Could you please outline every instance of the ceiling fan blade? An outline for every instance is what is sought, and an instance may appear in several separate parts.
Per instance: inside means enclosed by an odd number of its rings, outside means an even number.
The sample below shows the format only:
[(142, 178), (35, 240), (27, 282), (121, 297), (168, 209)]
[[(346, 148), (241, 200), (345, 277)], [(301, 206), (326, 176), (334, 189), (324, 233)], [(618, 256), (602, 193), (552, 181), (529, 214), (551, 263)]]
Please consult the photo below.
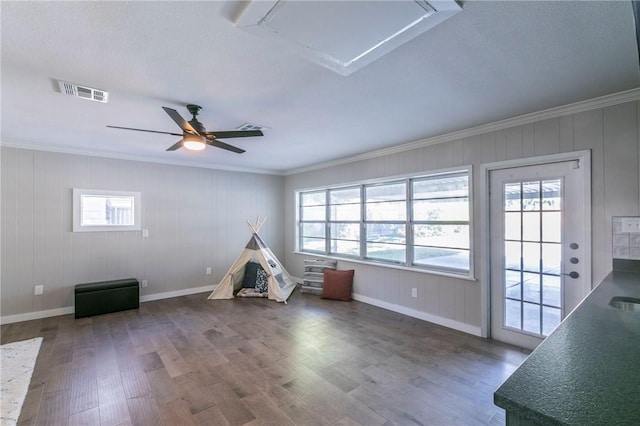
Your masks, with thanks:
[(184, 132), (199, 135), (199, 134), (187, 121), (183, 119), (177, 111), (173, 109), (165, 107), (162, 107), (164, 110)]
[(237, 153), (243, 153), (246, 151), (244, 150), (236, 147), (217, 140), (207, 139), (206, 142), (209, 145), (220, 148)]
[(110, 128), (121, 129), (129, 130), (146, 132), (162, 134), (167, 134), (177, 136), (183, 136), (183, 134), (177, 133), (168, 132), (160, 131), (148, 130), (144, 129), (132, 128), (116, 126), (107, 125), (106, 127)]
[(174, 151), (180, 148), (182, 148), (184, 139), (182, 139), (167, 149), (165, 150), (168, 151)]
[(260, 130), (238, 130), (236, 131), (222, 131), (204, 132), (205, 136), (209, 137), (220, 138), (224, 139), (225, 138), (251, 137), (258, 136), (263, 136), (263, 132)]

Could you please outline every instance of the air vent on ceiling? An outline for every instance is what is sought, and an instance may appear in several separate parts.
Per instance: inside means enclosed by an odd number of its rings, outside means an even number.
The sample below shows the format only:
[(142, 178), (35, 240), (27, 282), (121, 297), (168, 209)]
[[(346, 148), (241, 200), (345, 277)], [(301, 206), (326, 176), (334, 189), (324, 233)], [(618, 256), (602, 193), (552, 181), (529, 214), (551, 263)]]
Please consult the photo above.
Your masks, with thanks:
[(250, 123), (245, 123), (235, 128), (237, 129), (235, 130), (243, 130), (241, 131), (250, 130), (260, 130), (269, 129), (271, 128), (263, 125), (254, 124)]
[(61, 93), (74, 96), (79, 98), (105, 103), (108, 101), (108, 92), (102, 90), (67, 82), (62, 81), (58, 81), (59, 86)]

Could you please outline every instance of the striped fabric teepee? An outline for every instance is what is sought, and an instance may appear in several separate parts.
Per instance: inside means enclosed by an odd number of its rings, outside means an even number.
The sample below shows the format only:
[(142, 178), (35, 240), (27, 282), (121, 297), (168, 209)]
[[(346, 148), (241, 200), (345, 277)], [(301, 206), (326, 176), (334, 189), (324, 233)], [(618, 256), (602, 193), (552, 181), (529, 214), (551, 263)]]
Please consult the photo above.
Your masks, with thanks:
[(259, 263), (267, 274), (268, 288), (268, 299), (285, 303), (295, 288), (297, 284), (293, 278), (282, 266), (276, 257), (258, 233), (259, 230), (266, 220), (266, 218), (261, 222), (259, 217), (254, 225), (247, 221), (252, 233), (251, 237), (243, 251), (230, 268), (221, 281), (209, 296), (208, 299), (230, 299), (234, 298), (234, 294), (242, 287), (246, 266), (248, 262)]

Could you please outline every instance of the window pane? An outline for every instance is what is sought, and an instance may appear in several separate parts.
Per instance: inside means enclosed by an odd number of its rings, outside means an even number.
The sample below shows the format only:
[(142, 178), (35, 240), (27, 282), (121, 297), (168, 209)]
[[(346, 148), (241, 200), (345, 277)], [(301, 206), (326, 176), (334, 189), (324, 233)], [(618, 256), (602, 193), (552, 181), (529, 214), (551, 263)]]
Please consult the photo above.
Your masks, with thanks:
[(540, 210), (541, 206), (540, 201), (540, 181), (533, 182), (523, 182), (522, 185), (522, 210), (529, 211), (536, 210)]
[(417, 221), (434, 221), (438, 220), (451, 221), (469, 221), (469, 206), (467, 197), (460, 198), (425, 200), (418, 200), (413, 202), (413, 219)]
[(305, 206), (324, 205), (326, 204), (326, 191), (316, 191), (312, 192), (301, 193), (301, 198), (300, 202), (301, 206)]
[(325, 238), (325, 227), (324, 223), (304, 223), (302, 226), (302, 237), (308, 237)]
[(325, 220), (326, 212), (326, 206), (316, 206), (312, 207), (301, 207), (301, 220), (305, 221), (316, 220)]
[(359, 221), (361, 217), (360, 216), (360, 204), (341, 204), (337, 205), (330, 205), (330, 220)]
[(449, 249), (433, 247), (429, 247), (415, 246), (413, 264), (420, 266), (430, 266), (438, 268), (442, 268), (462, 270), (468, 270), (470, 265), (469, 260), (469, 250), (457, 249)]
[(359, 221), (361, 217), (360, 189), (359, 187), (351, 188), (347, 188), (330, 190), (330, 220), (348, 220)]
[(406, 219), (406, 201), (396, 201), (394, 202), (389, 202), (367, 203), (366, 206), (366, 220), (371, 221), (381, 221), (402, 220)]
[(540, 212), (525, 212), (522, 214), (523, 220), (523, 224), (522, 228), (523, 236), (523, 240), (528, 241), (533, 241), (537, 242), (540, 241)]
[(504, 184), (504, 193), (505, 211), (521, 211), (521, 187), (519, 183), (513, 184)]
[(542, 198), (543, 196), (542, 203), (543, 210), (561, 210), (561, 186), (562, 182), (559, 178), (558, 180), (544, 181), (542, 183)]
[(560, 274), (561, 260), (561, 245), (554, 243), (546, 243), (542, 245), (542, 256), (543, 272), (551, 274)]
[(314, 251), (321, 252), (325, 252), (325, 239), (312, 238), (308, 238), (304, 237), (306, 238), (302, 238), (302, 250)]
[(504, 222), (505, 230), (505, 240), (521, 240), (521, 212), (505, 212), (505, 224)]
[(526, 271), (523, 275), (523, 282), (524, 286), (523, 291), (523, 297), (525, 301), (536, 303), (540, 303), (540, 274), (526, 273)]
[(347, 188), (330, 190), (330, 204), (337, 204), (360, 203), (360, 187), (354, 187), (352, 188)]
[(335, 254), (339, 254), (360, 257), (360, 241), (333, 240), (333, 238), (330, 242), (330, 253)]
[(512, 299), (522, 300), (521, 287), (521, 272), (517, 271), (505, 270), (505, 281), (504, 279), (505, 287), (505, 297)]
[(543, 335), (548, 336), (560, 323), (561, 311), (559, 308), (543, 307)]
[(469, 225), (443, 225), (414, 225), (414, 243), (417, 245), (469, 249)]
[(406, 232), (406, 228), (404, 224), (366, 224), (366, 240), (369, 242), (389, 242), (405, 244)]
[(406, 185), (403, 181), (399, 183), (396, 183), (379, 185), (365, 186), (366, 203), (380, 201), (406, 200)]
[(542, 214), (543, 220), (543, 233), (542, 237), (544, 242), (561, 242), (561, 212), (545, 212)]
[(524, 302), (523, 305), (523, 330), (537, 334), (540, 334), (541, 331), (540, 326), (540, 305), (532, 304)]
[(366, 224), (366, 257), (371, 258), (406, 263), (406, 249), (405, 245), (406, 229), (404, 224)]
[(514, 328), (521, 329), (522, 302), (508, 299), (505, 299), (504, 313), (505, 317), (504, 322), (505, 326)]
[(360, 227), (359, 223), (332, 223), (331, 226), (331, 239), (337, 239), (359, 241), (360, 239)]
[(523, 248), (523, 270), (531, 272), (540, 272), (540, 243), (526, 243), (526, 242), (522, 244)]
[(505, 268), (516, 270), (521, 270), (521, 242), (514, 242), (506, 241), (505, 244)]
[(406, 250), (405, 245), (386, 243), (377, 243), (367, 242), (366, 249), (366, 257), (372, 259), (386, 260), (388, 261), (404, 263), (406, 262)]
[(561, 280), (560, 276), (548, 275), (543, 275), (543, 304), (559, 308), (561, 307)]
[(417, 179), (412, 181), (413, 199), (419, 199), (448, 198), (459, 197), (464, 197), (468, 195), (468, 177), (466, 174), (455, 176), (444, 176), (422, 179)]
[(130, 226), (134, 225), (134, 196), (114, 196), (92, 195), (81, 195), (81, 226)]

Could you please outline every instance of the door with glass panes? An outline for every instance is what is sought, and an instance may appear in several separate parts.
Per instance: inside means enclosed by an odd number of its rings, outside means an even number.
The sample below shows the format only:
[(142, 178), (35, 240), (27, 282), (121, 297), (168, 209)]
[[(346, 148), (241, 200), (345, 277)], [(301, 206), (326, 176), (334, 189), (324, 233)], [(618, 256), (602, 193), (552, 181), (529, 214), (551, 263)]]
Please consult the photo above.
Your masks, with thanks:
[(578, 160), (574, 160), (538, 165), (495, 170), (490, 172), (491, 303), (491, 338), (527, 348), (535, 348), (590, 291), (590, 268), (588, 257), (584, 254), (590, 252), (590, 244), (584, 231), (590, 216), (585, 214), (585, 208), (590, 208), (585, 201), (585, 171)]

